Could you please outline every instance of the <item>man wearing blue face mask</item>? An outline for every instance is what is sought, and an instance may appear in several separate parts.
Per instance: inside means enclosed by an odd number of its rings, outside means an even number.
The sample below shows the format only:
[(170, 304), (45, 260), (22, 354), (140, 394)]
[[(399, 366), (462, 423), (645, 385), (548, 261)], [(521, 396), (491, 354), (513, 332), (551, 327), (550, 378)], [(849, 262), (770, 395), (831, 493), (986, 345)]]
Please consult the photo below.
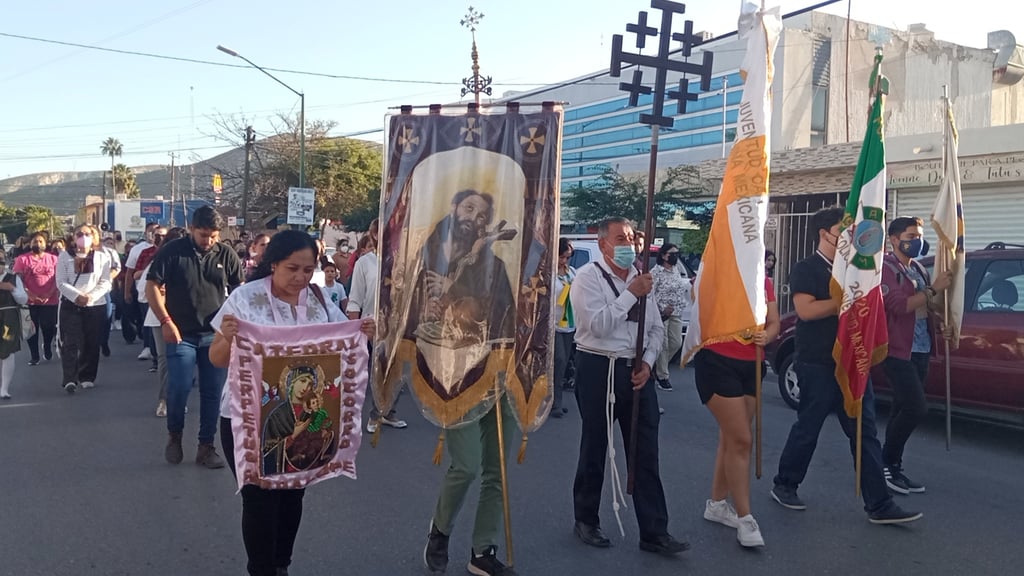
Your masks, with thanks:
[(915, 429), (928, 413), (924, 389), (932, 346), (929, 312), (941, 303), (940, 294), (951, 285), (951, 273), (942, 274), (931, 283), (927, 270), (914, 259), (921, 255), (923, 244), (923, 221), (915, 217), (901, 217), (893, 220), (887, 230), (893, 250), (884, 257), (881, 288), (885, 304), (889, 341), (888, 355), (882, 366), (893, 393), (892, 411), (887, 428), (882, 454), (886, 482), (890, 490), (901, 494), (924, 493), (926, 487), (903, 474), (903, 456), (905, 445)]
[[(570, 290), (576, 325), (576, 395), (582, 422), (581, 444), (574, 486), (575, 535), (585, 544), (603, 549), (612, 545), (600, 528), (599, 512), (606, 461), (611, 468), (613, 507), (621, 531), (620, 511), (624, 492), (613, 449), (608, 443), (614, 441), (613, 426), (618, 419), (623, 448), (630, 446), (634, 391), (638, 391), (638, 419), (636, 444), (635, 487), (633, 498), (642, 550), (671, 556), (688, 549), (689, 545), (674, 538), (667, 531), (668, 513), (658, 465), (658, 437), (659, 415), (657, 395), (653, 385), (649, 385), (651, 370), (662, 349), (665, 331), (655, 299), (652, 295), (653, 280), (650, 274), (641, 274), (635, 267), (634, 229), (626, 219), (617, 218), (601, 221), (598, 230), (601, 257), (579, 270)], [(644, 351), (640, 362), (635, 359), (640, 299), (648, 298), (644, 320)]]

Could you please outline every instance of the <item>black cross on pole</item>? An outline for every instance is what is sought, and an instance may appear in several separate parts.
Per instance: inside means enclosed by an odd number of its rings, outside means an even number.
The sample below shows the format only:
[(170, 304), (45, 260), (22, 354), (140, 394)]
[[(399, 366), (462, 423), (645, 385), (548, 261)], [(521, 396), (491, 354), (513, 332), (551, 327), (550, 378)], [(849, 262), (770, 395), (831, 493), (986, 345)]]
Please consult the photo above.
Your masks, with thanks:
[(645, 48), (647, 37), (658, 37), (658, 52), (654, 55), (623, 52), (623, 35), (614, 35), (610, 71), (610, 76), (619, 77), (623, 65), (636, 65), (638, 69), (634, 73), (634, 83), (620, 85), (620, 89), (631, 92), (631, 107), (636, 105), (636, 89), (640, 84), (643, 72), (641, 68), (651, 68), (655, 72), (654, 99), (650, 114), (640, 114), (640, 123), (672, 128), (674, 119), (663, 115), (666, 95), (679, 101), (679, 113), (685, 113), (686, 102), (697, 98), (683, 91), (688, 85), (681, 82), (679, 93), (666, 94), (667, 75), (670, 71), (699, 76), (702, 91), (710, 90), (713, 60), (713, 52), (703, 51), (703, 63), (697, 64), (671, 58), (671, 42), (677, 41), (682, 43), (682, 56), (689, 57), (693, 47), (701, 43), (702, 39), (693, 33), (693, 21), (685, 21), (684, 33), (672, 33), (672, 22), (674, 15), (685, 13), (685, 5), (667, 0), (652, 0), (651, 8), (663, 10), (660, 32), (656, 33), (653, 28), (647, 25), (647, 12), (639, 12), (637, 24), (627, 24), (627, 31), (637, 34), (636, 46), (640, 49)]
[[(636, 24), (627, 24), (626, 31), (636, 34), (636, 47), (643, 50), (649, 36), (658, 38), (658, 50), (655, 56), (623, 52), (623, 35), (613, 35), (610, 76), (618, 78), (624, 65), (635, 65), (631, 82), (620, 82), (619, 89), (629, 93), (629, 107), (638, 107), (640, 95), (653, 94), (650, 112), (638, 115), (640, 123), (651, 125), (651, 139), (645, 226), (645, 247), (641, 258), (643, 274), (649, 274), (649, 248), (654, 240), (654, 224), (653, 211), (655, 183), (657, 174), (658, 138), (660, 127), (673, 128), (675, 118), (663, 115), (666, 96), (677, 101), (677, 114), (686, 113), (686, 102), (697, 100), (697, 94), (690, 94), (688, 74), (697, 75), (702, 91), (709, 91), (713, 64), (713, 53), (704, 50), (701, 65), (671, 58), (671, 42), (676, 41), (682, 43), (682, 57), (690, 57), (693, 47), (701, 43), (702, 39), (693, 33), (693, 21), (686, 20), (683, 33), (672, 33), (672, 23), (674, 15), (685, 13), (685, 5), (668, 0), (651, 0), (651, 7), (662, 11), (660, 31), (647, 25), (648, 14), (644, 11), (639, 12)], [(639, 391), (634, 391), (633, 398), (628, 472), (627, 493), (633, 494), (636, 456), (636, 443), (639, 413)], [(639, 301), (639, 312), (634, 370), (638, 372), (643, 369), (645, 322), (647, 297)], [(666, 91), (669, 71), (682, 74), (677, 89)], [(643, 67), (655, 71), (654, 88), (643, 84)]]

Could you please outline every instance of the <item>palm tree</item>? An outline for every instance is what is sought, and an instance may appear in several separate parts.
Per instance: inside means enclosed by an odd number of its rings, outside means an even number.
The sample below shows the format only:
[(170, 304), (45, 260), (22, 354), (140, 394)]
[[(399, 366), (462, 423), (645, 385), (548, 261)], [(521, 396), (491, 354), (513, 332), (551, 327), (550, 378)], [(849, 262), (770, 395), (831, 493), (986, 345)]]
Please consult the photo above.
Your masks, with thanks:
[(139, 198), (139, 189), (134, 172), (130, 167), (122, 163), (118, 163), (113, 168), (113, 172), (119, 185), (114, 188), (114, 194), (126, 194), (128, 198)]
[[(123, 150), (123, 146), (116, 138), (108, 137), (101, 145), (101, 153), (106, 156), (109, 156), (111, 160), (111, 166), (112, 188), (114, 188), (116, 193), (116, 182), (114, 170), (114, 158), (122, 156)], [(101, 216), (101, 223), (106, 223), (106, 189), (104, 186), (103, 193), (103, 204)]]

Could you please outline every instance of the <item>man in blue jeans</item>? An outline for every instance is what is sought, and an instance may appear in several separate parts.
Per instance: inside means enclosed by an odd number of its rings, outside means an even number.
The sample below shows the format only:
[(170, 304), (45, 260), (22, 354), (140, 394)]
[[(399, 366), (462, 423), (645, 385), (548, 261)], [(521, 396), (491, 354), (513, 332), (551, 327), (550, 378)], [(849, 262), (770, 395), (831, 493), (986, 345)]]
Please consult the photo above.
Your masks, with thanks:
[(165, 449), (165, 458), (169, 463), (178, 464), (183, 460), (182, 435), (186, 405), (197, 366), (200, 398), (200, 422), (196, 463), (209, 468), (222, 468), (225, 464), (214, 447), (221, 392), (226, 376), (226, 370), (214, 366), (209, 359), (209, 349), (215, 333), (209, 322), (224, 303), (229, 292), (243, 282), (242, 265), (235, 251), (218, 241), (224, 218), (209, 205), (197, 209), (192, 219), (191, 235), (174, 240), (162, 247), (153, 259), (147, 278), (146, 292), (151, 307), (159, 320), (166, 345), (168, 375), (167, 408), (168, 443)]
[[(797, 489), (804, 480), (824, 421), (831, 413), (836, 415), (854, 454), (856, 445), (856, 422), (845, 413), (843, 396), (835, 376), (835, 366), (832, 353), (838, 330), (838, 305), (830, 296), (831, 273), (843, 208), (833, 207), (821, 210), (812, 217), (810, 233), (819, 239), (816, 253), (795, 265), (790, 275), (790, 285), (793, 301), (798, 317), (795, 336), (796, 370), (800, 385), (800, 399), (797, 422), (792, 427), (781, 457), (771, 496), (780, 505), (793, 510), (805, 510), (806, 506), (797, 494)], [(876, 524), (894, 524), (910, 522), (921, 518), (922, 514), (903, 510), (893, 502), (884, 478), (880, 444), (876, 432), (873, 390), (869, 381), (862, 400), (862, 454), (861, 491), (869, 521)]]

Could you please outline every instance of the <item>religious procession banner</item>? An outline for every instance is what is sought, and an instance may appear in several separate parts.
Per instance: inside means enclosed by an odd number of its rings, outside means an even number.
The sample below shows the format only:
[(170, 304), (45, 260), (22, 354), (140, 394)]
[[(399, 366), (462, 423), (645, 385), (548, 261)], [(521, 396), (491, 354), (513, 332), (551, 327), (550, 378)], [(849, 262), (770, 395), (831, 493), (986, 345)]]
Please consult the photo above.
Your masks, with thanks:
[(745, 83), (739, 110), (739, 135), (731, 151), (720, 191), (711, 230), (694, 286), (694, 308), (683, 346), (683, 364), (703, 346), (735, 340), (747, 344), (755, 330), (764, 326), (767, 314), (764, 260), (765, 249), (764, 230), (768, 210), (772, 108), (771, 88), (775, 71), (773, 58), (782, 27), (778, 7), (762, 12), (754, 4), (745, 3), (739, 22), (740, 35), (747, 40), (746, 52), (740, 71)]
[(381, 211), (378, 337), (374, 347), (374, 398), (381, 411), (390, 408), (404, 384), (410, 387), (426, 419), (447, 429), (470, 423), (490, 411), (500, 394), (507, 394), (521, 429), (530, 433), (542, 424), (551, 406), (554, 341), (553, 297), (550, 287), (556, 266), (561, 108), (550, 104), (527, 113), (511, 103), (499, 113), (486, 113), (473, 109), (458, 115), (443, 113), (438, 106), (426, 114), (414, 114), (409, 108), (389, 119), (385, 177)]
[(234, 457), (238, 487), (249, 484), (269, 489), (301, 488), (341, 475), (356, 478), (355, 460), (361, 443), (361, 415), (368, 378), (368, 353), (366, 337), (360, 330), (360, 322), (350, 322), (294, 326), (260, 325), (238, 320), (239, 330), (232, 351), (227, 382), (232, 398), (230, 415), (235, 443)]

